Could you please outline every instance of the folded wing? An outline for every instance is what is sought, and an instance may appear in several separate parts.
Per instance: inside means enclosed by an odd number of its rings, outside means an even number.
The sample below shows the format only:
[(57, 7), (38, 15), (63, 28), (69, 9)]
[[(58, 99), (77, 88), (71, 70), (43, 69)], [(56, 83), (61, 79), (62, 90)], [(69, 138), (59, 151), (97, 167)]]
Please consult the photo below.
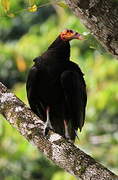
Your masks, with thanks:
[(68, 71), (64, 71), (61, 76), (61, 82), (64, 92), (65, 101), (66, 111), (65, 109), (66, 116), (68, 119), (69, 117), (71, 122), (71, 126), (75, 132), (76, 130), (77, 132), (78, 127), (79, 128), (81, 132), (81, 130), (84, 124), (85, 116), (85, 109), (87, 100), (86, 89), (85, 83), (82, 74), (81, 76), (78, 72)]

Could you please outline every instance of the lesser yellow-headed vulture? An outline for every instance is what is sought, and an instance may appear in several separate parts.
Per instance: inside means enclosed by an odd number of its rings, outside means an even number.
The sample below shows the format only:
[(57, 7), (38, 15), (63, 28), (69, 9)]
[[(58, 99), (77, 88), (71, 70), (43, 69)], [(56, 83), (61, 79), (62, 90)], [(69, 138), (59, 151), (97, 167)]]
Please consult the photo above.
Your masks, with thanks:
[(48, 129), (53, 129), (57, 133), (70, 140), (74, 141), (75, 139), (78, 128), (81, 130), (84, 124), (85, 116), (85, 111), (87, 99), (86, 91), (86, 87), (82, 72), (78, 66), (78, 65), (71, 61), (70, 60), (70, 40), (75, 39), (81, 40), (84, 38), (80, 34), (72, 30), (67, 29), (62, 32), (59, 35), (56, 39), (48, 48), (42, 55), (34, 59), (34, 64), (29, 72), (26, 87), (28, 100), (31, 108), (33, 112), (37, 114), (45, 123), (45, 127), (44, 134), (48, 133)]

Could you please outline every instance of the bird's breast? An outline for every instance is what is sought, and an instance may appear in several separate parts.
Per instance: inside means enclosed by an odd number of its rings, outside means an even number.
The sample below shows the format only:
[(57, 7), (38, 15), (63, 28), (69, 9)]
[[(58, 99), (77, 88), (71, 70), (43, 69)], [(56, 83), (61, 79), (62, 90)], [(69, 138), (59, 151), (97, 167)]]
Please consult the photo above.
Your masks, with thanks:
[(41, 69), (40, 77), (41, 81), (40, 79), (40, 85), (39, 89), (41, 98), (46, 104), (51, 104), (60, 103), (63, 97), (63, 93), (60, 80), (60, 76), (62, 71), (59, 67), (59, 66), (54, 67), (54, 65), (50, 66), (48, 66), (44, 68)]

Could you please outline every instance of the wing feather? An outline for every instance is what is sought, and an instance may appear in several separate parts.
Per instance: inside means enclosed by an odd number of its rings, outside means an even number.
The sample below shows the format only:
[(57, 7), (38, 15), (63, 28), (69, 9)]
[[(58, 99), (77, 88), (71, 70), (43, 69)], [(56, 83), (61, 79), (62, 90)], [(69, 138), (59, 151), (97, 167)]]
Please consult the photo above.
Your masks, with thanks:
[(85, 116), (85, 110), (87, 98), (86, 93), (86, 88), (84, 80), (82, 75), (75, 71), (76, 72), (70, 71), (64, 71), (61, 75), (61, 81), (64, 92), (65, 100), (67, 109), (66, 113), (68, 113), (70, 115), (71, 119), (72, 122), (71, 122), (75, 130), (77, 130), (79, 128), (81, 132), (81, 130), (84, 124)]
[[(33, 112), (38, 115), (38, 116), (42, 118), (43, 117), (45, 116), (44, 109), (44, 108), (41, 101), (39, 97), (39, 90), (37, 85), (37, 81), (39, 86), (40, 82), (40, 74), (39, 74), (40, 72), (35, 65), (34, 65), (29, 72), (26, 84), (27, 97), (28, 97), (29, 104)], [(37, 79), (38, 77), (38, 81)]]

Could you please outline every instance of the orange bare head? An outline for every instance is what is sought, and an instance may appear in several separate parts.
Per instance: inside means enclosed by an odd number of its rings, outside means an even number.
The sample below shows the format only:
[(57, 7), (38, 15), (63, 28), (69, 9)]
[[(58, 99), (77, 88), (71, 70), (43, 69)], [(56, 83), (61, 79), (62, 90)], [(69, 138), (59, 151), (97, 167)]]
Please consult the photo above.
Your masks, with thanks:
[(73, 39), (84, 40), (84, 37), (80, 34), (79, 33), (69, 29), (66, 29), (60, 33), (60, 36), (63, 41), (69, 41)]

